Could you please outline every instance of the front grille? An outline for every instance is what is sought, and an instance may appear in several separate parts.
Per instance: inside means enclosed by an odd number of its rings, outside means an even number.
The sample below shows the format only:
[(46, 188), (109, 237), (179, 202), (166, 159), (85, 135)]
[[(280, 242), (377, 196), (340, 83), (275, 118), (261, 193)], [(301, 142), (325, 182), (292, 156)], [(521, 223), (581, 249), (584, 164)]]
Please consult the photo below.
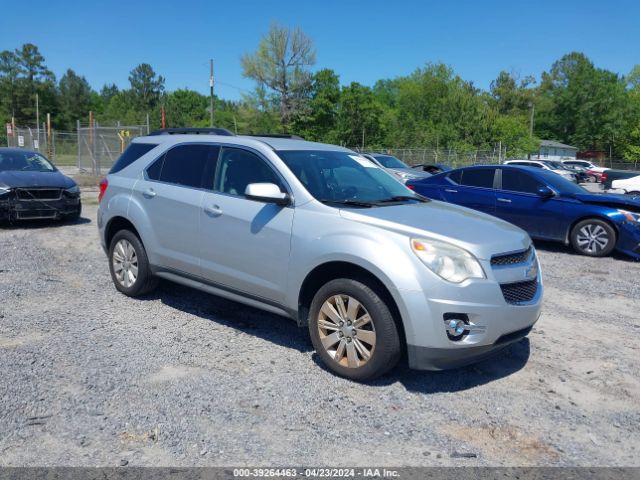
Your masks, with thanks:
[(499, 266), (512, 265), (526, 262), (529, 258), (531, 254), (532, 248), (530, 246), (527, 250), (520, 252), (510, 254), (495, 256), (491, 258), (491, 266)]
[(62, 190), (60, 189), (17, 189), (17, 198), (22, 201), (47, 201), (58, 200), (61, 198)]
[(510, 304), (514, 304), (516, 305), (528, 302), (534, 299), (538, 289), (537, 279), (531, 280), (521, 282), (502, 284), (501, 289), (506, 302)]

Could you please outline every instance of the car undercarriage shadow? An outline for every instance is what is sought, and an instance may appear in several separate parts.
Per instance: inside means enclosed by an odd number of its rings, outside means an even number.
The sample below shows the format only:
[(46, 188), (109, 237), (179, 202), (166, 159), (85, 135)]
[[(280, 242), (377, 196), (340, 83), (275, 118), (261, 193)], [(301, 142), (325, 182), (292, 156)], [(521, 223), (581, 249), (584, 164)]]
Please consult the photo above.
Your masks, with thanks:
[[(313, 348), (306, 328), (299, 328), (293, 320), (269, 313), (168, 281), (161, 281), (157, 290), (143, 299), (150, 300), (159, 300), (167, 306), (260, 338), (281, 346), (303, 352), (312, 352)], [(380, 387), (399, 382), (409, 391), (427, 394), (442, 392), (453, 392), (465, 390), (503, 378), (516, 372), (526, 366), (530, 353), (529, 338), (524, 338), (500, 351), (495, 356), (481, 362), (465, 367), (441, 372), (419, 371), (409, 369), (405, 358), (389, 373), (379, 379), (365, 383), (370, 386)], [(318, 354), (314, 353), (311, 358), (322, 369), (329, 372), (328, 368), (322, 363)]]
[[(573, 256), (577, 258), (598, 258), (594, 257), (586, 257), (575, 252), (571, 246), (564, 245), (563, 243), (550, 241), (538, 240), (534, 240), (535, 249), (552, 253), (562, 253)], [(615, 251), (608, 257), (617, 260), (634, 263), (640, 261), (622, 253)]]
[(27, 220), (22, 220), (10, 222), (6, 221), (0, 221), (0, 229), (7, 230), (21, 230), (51, 228), (56, 228), (74, 225), (88, 224), (92, 222), (91, 218), (81, 217), (74, 220), (57, 220), (49, 219)]
[(306, 329), (298, 327), (293, 320), (213, 295), (167, 281), (162, 280), (156, 291), (145, 298), (150, 299), (158, 299), (164, 304), (170, 307), (228, 327), (266, 340), (281, 346), (294, 349), (301, 352), (310, 352), (313, 348)]

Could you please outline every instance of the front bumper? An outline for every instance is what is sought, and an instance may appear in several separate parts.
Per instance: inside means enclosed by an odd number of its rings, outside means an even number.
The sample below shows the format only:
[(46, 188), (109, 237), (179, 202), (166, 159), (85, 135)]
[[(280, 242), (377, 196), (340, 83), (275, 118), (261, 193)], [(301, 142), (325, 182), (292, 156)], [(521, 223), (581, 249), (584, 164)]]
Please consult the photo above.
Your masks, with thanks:
[(456, 368), (475, 363), (490, 357), (496, 354), (509, 345), (518, 341), (527, 336), (533, 327), (531, 326), (525, 328), (502, 336), (493, 344), (454, 349), (448, 348), (433, 348), (408, 345), (408, 355), (410, 368), (418, 370), (443, 370)]
[(81, 203), (79, 194), (71, 194), (64, 192), (56, 199), (29, 199), (21, 198), (14, 189), (0, 197), (0, 220), (5, 221), (30, 220), (39, 219), (58, 219), (78, 213)]
[(616, 246), (616, 249), (636, 259), (640, 259), (640, 226), (636, 223), (631, 223), (626, 221), (617, 225), (619, 234), (618, 242)]
[[(470, 280), (462, 284), (456, 285), (441, 281), (424, 281), (421, 291), (394, 291), (401, 298), (398, 303), (405, 330), (409, 364), (411, 368), (425, 370), (438, 370), (457, 367), (478, 361), (492, 355), (506, 346), (526, 336), (540, 317), (542, 307), (543, 287), (540, 268), (536, 256), (532, 255), (522, 262), (493, 265), (487, 261), (482, 261), (483, 268), (487, 274), (487, 279)], [(463, 319), (469, 327), (461, 337), (453, 338), (448, 335), (445, 321), (452, 318)], [(427, 278), (428, 272), (424, 272), (423, 278)]]

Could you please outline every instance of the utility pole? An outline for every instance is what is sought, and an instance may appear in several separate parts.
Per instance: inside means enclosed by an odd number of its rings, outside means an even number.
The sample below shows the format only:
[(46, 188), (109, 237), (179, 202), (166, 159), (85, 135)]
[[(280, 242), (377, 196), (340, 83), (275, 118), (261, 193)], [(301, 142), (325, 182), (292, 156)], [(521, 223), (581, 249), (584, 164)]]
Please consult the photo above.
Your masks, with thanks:
[(39, 111), (39, 96), (37, 92), (36, 93), (36, 120), (37, 140), (37, 146), (34, 145), (36, 150), (39, 150), (40, 138), (40, 132)]
[(214, 77), (213, 62), (213, 58), (210, 61), (210, 76), (209, 80), (210, 92), (210, 126), (214, 128)]

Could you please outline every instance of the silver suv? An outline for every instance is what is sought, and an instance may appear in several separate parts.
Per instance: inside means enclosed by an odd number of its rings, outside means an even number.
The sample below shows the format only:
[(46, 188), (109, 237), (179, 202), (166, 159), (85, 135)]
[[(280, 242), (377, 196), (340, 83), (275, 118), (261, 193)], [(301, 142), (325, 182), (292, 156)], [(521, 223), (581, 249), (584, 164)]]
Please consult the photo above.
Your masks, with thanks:
[(462, 207), (428, 200), (412, 192), (383, 170), (347, 148), (287, 138), (236, 136), (223, 131), (201, 131), (196, 135), (189, 131), (163, 131), (133, 140), (101, 185), (98, 227), (115, 287), (127, 296), (141, 296), (154, 288), (159, 277), (294, 319), (301, 326), (308, 326), (314, 347), (326, 365), (338, 375), (362, 381), (378, 376), (394, 367), (406, 351), (410, 368), (436, 370), (460, 366), (484, 358), (527, 335), (541, 313), (542, 283), (536, 254), (528, 234), (507, 222)]

